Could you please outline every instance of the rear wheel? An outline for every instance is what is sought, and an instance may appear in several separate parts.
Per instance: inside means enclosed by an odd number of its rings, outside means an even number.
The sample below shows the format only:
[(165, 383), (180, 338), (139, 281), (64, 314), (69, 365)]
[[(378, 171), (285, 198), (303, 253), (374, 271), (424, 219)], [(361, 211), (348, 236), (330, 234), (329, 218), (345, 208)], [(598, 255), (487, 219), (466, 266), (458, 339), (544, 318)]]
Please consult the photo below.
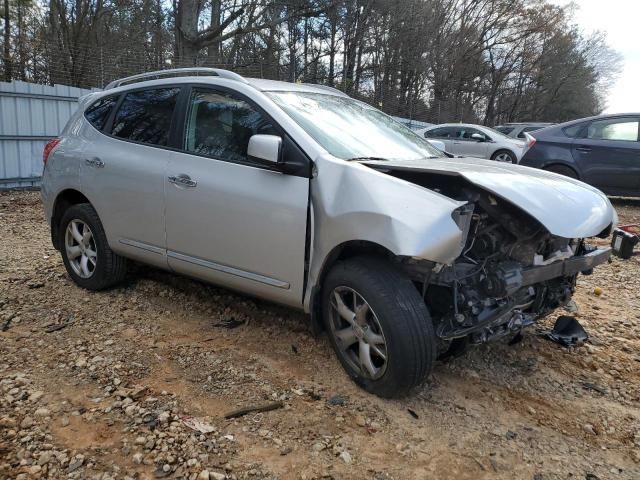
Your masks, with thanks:
[(386, 398), (404, 396), (426, 379), (433, 367), (436, 349), (433, 327), (426, 305), (409, 278), (399, 269), (390, 263), (373, 257), (358, 257), (336, 264), (327, 276), (323, 286), (323, 317), (331, 343), (342, 365), (352, 379), (365, 390)]
[(545, 170), (559, 174), (563, 175), (570, 178), (577, 179), (578, 177), (577, 173), (572, 168), (562, 165), (555, 164), (557, 165), (552, 165), (545, 168)]
[(91, 205), (86, 203), (71, 206), (62, 217), (59, 230), (62, 235), (60, 249), (65, 267), (74, 282), (84, 288), (92, 290), (99, 290), (107, 288), (121, 281), (126, 273), (126, 259), (115, 254), (109, 247), (103, 227), (97, 214)]
[(513, 153), (507, 150), (498, 150), (492, 155), (491, 159), (499, 162), (508, 163), (517, 163), (517, 159)]

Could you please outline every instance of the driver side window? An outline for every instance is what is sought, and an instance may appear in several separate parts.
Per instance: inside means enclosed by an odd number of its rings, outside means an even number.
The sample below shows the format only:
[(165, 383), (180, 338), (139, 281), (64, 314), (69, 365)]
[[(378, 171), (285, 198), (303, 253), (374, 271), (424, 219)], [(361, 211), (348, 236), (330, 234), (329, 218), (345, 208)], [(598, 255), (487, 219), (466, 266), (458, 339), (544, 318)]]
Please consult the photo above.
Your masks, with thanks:
[(487, 140), (487, 136), (479, 130), (478, 130), (474, 128), (465, 127), (465, 128), (461, 130), (461, 133), (460, 138), (465, 140), (472, 141), (477, 141), (477, 139), (472, 137), (474, 135), (480, 135), (485, 142)]
[(591, 139), (604, 140), (629, 141), (637, 141), (639, 132), (639, 123), (637, 119), (631, 118), (614, 118), (594, 121), (590, 124), (587, 130), (587, 138)]
[(247, 102), (228, 93), (214, 90), (193, 88), (188, 110), (184, 143), (184, 149), (189, 152), (229, 161), (244, 162), (248, 160), (247, 151), (250, 136), (257, 134), (277, 134), (272, 124), (263, 115)]

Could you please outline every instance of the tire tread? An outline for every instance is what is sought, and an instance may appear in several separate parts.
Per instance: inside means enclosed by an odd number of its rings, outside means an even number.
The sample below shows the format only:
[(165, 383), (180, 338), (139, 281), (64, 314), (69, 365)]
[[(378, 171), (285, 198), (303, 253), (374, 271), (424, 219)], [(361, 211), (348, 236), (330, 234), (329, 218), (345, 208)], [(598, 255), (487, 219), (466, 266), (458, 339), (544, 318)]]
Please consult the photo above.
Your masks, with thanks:
[[(87, 203), (73, 205), (63, 214), (60, 225), (61, 236), (60, 239), (60, 249), (68, 272), (74, 281), (82, 287), (91, 290), (102, 290), (111, 287), (120, 282), (125, 278), (127, 270), (127, 259), (113, 252), (109, 246), (105, 231), (98, 215), (94, 208)], [(64, 237), (67, 223), (73, 218), (78, 218), (82, 219), (83, 215), (89, 224), (97, 243), (101, 246), (102, 254), (97, 260), (104, 265), (89, 278), (85, 279), (76, 276), (71, 269), (66, 259), (66, 255), (64, 245)]]
[[(377, 293), (379, 299), (366, 299), (370, 304), (382, 302), (388, 306), (394, 306), (393, 330), (396, 341), (400, 338), (404, 345), (401, 356), (400, 365), (395, 366), (393, 373), (397, 374), (401, 367), (403, 378), (387, 378), (388, 370), (382, 378), (376, 381), (354, 378), (365, 389), (380, 396), (389, 398), (405, 396), (425, 381), (432, 369), (435, 359), (435, 334), (427, 307), (414, 285), (408, 277), (400, 268), (381, 258), (365, 256), (351, 258), (336, 264), (327, 277), (325, 284), (329, 288), (335, 283), (340, 282), (339, 277), (350, 277), (363, 284), (366, 289)], [(376, 311), (382, 323), (380, 312)], [(326, 298), (327, 292), (323, 292), (323, 297)], [(324, 315), (326, 323), (329, 317)], [(336, 347), (332, 338), (332, 346)], [(353, 379), (353, 373), (349, 372)]]

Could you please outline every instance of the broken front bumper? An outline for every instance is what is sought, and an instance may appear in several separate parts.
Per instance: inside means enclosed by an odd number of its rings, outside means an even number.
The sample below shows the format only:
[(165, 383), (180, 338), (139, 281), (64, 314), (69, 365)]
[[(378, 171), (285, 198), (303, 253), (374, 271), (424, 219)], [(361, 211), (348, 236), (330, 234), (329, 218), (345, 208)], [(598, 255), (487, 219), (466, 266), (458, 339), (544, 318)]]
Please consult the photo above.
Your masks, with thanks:
[(522, 270), (522, 286), (527, 286), (560, 277), (569, 277), (581, 272), (587, 272), (597, 266), (608, 261), (611, 255), (611, 247), (607, 247), (594, 250), (586, 254), (574, 257), (547, 265), (529, 267)]

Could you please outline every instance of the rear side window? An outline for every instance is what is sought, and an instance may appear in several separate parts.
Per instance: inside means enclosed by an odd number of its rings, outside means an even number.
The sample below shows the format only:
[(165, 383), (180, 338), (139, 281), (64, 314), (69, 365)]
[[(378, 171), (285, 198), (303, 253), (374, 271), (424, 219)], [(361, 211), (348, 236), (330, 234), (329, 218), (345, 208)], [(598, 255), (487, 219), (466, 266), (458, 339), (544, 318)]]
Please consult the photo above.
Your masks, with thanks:
[(161, 88), (132, 92), (126, 94), (117, 112), (113, 123), (112, 134), (117, 137), (143, 143), (161, 146), (165, 146), (168, 144), (171, 122), (180, 88)]
[(455, 127), (441, 127), (425, 132), (425, 137), (430, 138), (455, 138), (457, 132)]
[(100, 130), (104, 127), (109, 116), (117, 101), (117, 96), (110, 96), (109, 97), (101, 98), (90, 106), (85, 112), (85, 116), (90, 123), (97, 129)]

